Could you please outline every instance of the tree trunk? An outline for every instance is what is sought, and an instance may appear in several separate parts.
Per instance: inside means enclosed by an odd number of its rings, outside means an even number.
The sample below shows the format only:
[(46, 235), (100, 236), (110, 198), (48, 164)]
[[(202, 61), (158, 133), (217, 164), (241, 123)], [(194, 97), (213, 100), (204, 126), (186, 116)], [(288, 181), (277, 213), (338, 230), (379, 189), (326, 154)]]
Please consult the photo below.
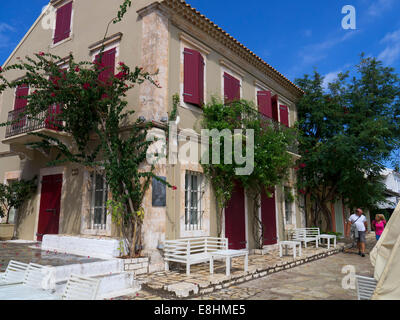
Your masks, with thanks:
[(8, 208), (6, 216), (6, 224), (9, 224), (9, 216), (11, 208)]

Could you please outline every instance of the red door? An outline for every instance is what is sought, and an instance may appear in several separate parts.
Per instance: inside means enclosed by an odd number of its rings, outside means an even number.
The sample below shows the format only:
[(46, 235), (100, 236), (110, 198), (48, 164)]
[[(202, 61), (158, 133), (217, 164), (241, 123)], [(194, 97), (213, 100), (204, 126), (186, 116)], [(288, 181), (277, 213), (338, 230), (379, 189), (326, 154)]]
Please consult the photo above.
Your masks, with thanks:
[(245, 219), (245, 207), (244, 190), (242, 186), (236, 185), (233, 192), (232, 197), (228, 205), (225, 209), (225, 235), (228, 239), (229, 249), (246, 249)]
[(274, 192), (272, 198), (270, 198), (264, 193), (261, 197), (261, 219), (264, 229), (264, 245), (271, 245), (277, 243), (276, 224), (276, 217), (275, 196)]
[(45, 176), (42, 179), (41, 197), (40, 204), (39, 219), (37, 237), (37, 241), (42, 241), (43, 235), (48, 234), (58, 234), (59, 228), (60, 206), (61, 195), (62, 181), (62, 173), (57, 175), (53, 175)]

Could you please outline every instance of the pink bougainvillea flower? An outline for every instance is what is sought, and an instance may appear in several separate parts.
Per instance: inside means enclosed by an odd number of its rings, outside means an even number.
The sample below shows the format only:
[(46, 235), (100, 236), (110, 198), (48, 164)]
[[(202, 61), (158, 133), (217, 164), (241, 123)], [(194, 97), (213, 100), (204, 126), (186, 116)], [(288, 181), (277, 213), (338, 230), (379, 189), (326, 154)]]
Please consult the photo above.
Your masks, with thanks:
[(55, 92), (51, 93), (51, 97), (55, 97), (57, 95), (54, 93)]
[(305, 150), (306, 153), (309, 153), (309, 150)]
[(299, 167), (298, 167), (293, 168), (297, 171), (298, 169), (299, 171)]
[(102, 94), (101, 98), (103, 99), (107, 99), (108, 97), (109, 96), (105, 93), (103, 94)]
[(44, 52), (40, 52), (38, 53), (40, 56), (44, 56)]
[(119, 62), (119, 65), (123, 67), (125, 67), (125, 66), (124, 62)]
[(306, 194), (306, 191), (302, 189), (298, 191), (300, 192), (300, 193), (304, 195)]
[(80, 70), (79, 66), (76, 66), (75, 70), (74, 68), (75, 72), (80, 72)]
[(301, 163), (300, 166), (300, 168), (305, 168), (306, 166), (306, 164), (305, 163)]
[(115, 74), (115, 78), (120, 79), (120, 80), (128, 75), (126, 74), (128, 73), (123, 72), (119, 72), (116, 76)]
[(87, 90), (91, 87), (89, 83), (84, 83), (83, 86), (84, 89)]
[(3, 70), (1, 66), (0, 67), (0, 72), (4, 71)]
[(177, 190), (177, 188), (178, 187), (174, 186), (173, 185), (172, 190)]

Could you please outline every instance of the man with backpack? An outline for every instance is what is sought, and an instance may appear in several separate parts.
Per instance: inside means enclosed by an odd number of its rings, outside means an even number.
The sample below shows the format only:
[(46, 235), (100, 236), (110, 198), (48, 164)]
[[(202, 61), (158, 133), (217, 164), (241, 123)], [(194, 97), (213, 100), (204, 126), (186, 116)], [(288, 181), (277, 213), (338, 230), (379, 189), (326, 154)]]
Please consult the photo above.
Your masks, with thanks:
[(355, 236), (356, 240), (357, 238), (357, 245), (359, 250), (359, 254), (363, 257), (365, 257), (366, 232), (368, 227), (366, 218), (363, 214), (363, 210), (359, 208), (356, 211), (356, 213), (350, 216), (349, 221), (351, 224), (351, 233), (356, 235)]

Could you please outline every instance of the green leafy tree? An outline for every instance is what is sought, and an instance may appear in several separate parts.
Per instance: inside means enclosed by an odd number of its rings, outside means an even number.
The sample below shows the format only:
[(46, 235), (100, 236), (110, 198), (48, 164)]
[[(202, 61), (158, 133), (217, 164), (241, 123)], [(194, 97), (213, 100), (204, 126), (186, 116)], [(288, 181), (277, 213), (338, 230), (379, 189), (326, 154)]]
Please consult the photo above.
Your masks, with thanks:
[(12, 208), (18, 209), (22, 206), (24, 202), (32, 196), (36, 190), (36, 177), (31, 180), (24, 180), (14, 181), (9, 184), (0, 184), (0, 218), (6, 217), (6, 223), (9, 224), (9, 214)]
[(298, 111), (298, 123), (301, 160), (297, 163), (298, 185), (301, 193), (310, 195), (316, 206), (311, 224), (320, 226), (324, 219), (328, 229), (332, 231), (330, 203), (342, 198), (350, 208), (359, 207), (369, 209), (374, 208), (379, 201), (384, 201), (384, 186), (381, 180), (381, 171), (392, 153), (399, 145), (399, 121), (400, 111), (399, 96), (400, 90), (399, 79), (392, 68), (386, 67), (374, 58), (366, 58), (362, 55), (354, 76), (350, 77), (349, 72), (339, 74), (337, 79), (324, 88), (322, 76), (316, 71), (312, 77), (306, 75), (301, 79), (296, 79), (296, 84), (306, 92), (297, 105)]
[[(233, 134), (235, 129), (254, 130), (254, 168), (249, 175), (237, 175), (236, 168), (245, 166), (237, 163), (233, 154), (233, 150), (226, 150), (222, 138), (214, 146), (210, 137), (210, 160), (216, 151), (220, 151), (220, 165), (211, 162), (202, 164), (205, 173), (210, 179), (217, 198), (219, 212), (218, 210), (219, 234), (221, 230), (221, 223), (222, 211), (227, 205), (231, 197), (235, 183), (241, 184), (245, 189), (249, 197), (253, 200), (254, 234), (257, 245), (260, 249), (263, 245), (264, 233), (264, 227), (258, 215), (261, 204), (261, 195), (265, 193), (271, 197), (271, 189), (280, 184), (287, 178), (289, 168), (293, 166), (293, 157), (287, 152), (295, 143), (296, 132), (278, 124), (258, 113), (255, 105), (251, 102), (244, 100), (236, 101), (226, 104), (214, 98), (211, 103), (204, 107), (203, 127), (210, 130), (216, 129), (220, 131), (227, 129)], [(225, 155), (232, 160), (232, 164), (224, 162)], [(246, 138), (243, 134), (243, 150), (245, 150)]]
[[(29, 146), (57, 156), (48, 165), (55, 165), (63, 163), (77, 163), (91, 170), (104, 170), (107, 184), (112, 195), (112, 201), (107, 203), (109, 209), (126, 242), (129, 257), (141, 251), (142, 229), (144, 214), (142, 205), (145, 194), (153, 178), (170, 185), (153, 174), (154, 166), (144, 166), (147, 150), (152, 142), (146, 139), (148, 131), (153, 125), (134, 118), (134, 112), (126, 100), (127, 92), (146, 81), (158, 86), (150, 74), (137, 67), (132, 69), (122, 62), (119, 63), (117, 75), (102, 64), (103, 47), (96, 62), (75, 62), (73, 54), (68, 57), (68, 70), (59, 70), (58, 63), (62, 59), (57, 56), (41, 52), (34, 54), (34, 57), (25, 57), (25, 61), (9, 66), (0, 71), (0, 92), (10, 88), (15, 88), (22, 84), (30, 85), (31, 93), (25, 98), (29, 101), (24, 111), (14, 119), (1, 125), (11, 125), (28, 118), (40, 121), (46, 119), (53, 128), (68, 134), (67, 138), (40, 133), (29, 133), (40, 138), (38, 142), (29, 143)], [(4, 74), (10, 70), (18, 70), (24, 73), (24, 78), (16, 81), (8, 81)], [(115, 23), (121, 20), (132, 1), (124, 1), (116, 18), (111, 21)], [(55, 104), (61, 110), (56, 113), (52, 111)], [(108, 77), (104, 77), (104, 72), (109, 73)]]

